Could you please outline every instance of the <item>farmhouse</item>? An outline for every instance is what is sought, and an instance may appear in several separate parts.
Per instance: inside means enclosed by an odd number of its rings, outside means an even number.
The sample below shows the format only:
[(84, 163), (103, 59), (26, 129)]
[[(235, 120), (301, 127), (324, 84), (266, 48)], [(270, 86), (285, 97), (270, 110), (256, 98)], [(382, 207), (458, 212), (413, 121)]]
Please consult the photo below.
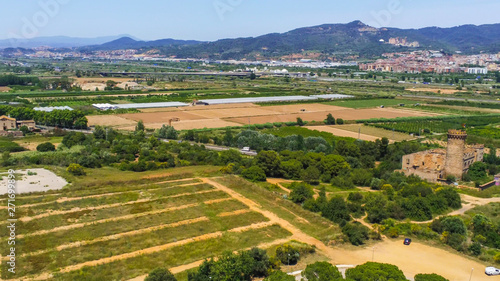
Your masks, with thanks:
[[(0, 116), (0, 133), (2, 136), (7, 134), (3, 133), (10, 130), (14, 130), (23, 126), (26, 126), (31, 130), (35, 129), (36, 123), (35, 125), (35, 121), (31, 120), (18, 121), (14, 118), (12, 118), (8, 116), (4, 115)], [(22, 137), (22, 132), (21, 135)]]
[(483, 161), (484, 149), (484, 145), (473, 145), (467, 146), (465, 142), (467, 135), (465, 131), (457, 130), (450, 130), (448, 133), (448, 140), (447, 149), (436, 149), (419, 152), (403, 156), (402, 161), (403, 166), (402, 171), (407, 175), (415, 175), (432, 182), (436, 182), (445, 180), (447, 176), (453, 176), (459, 179), (467, 172), (469, 168), (474, 162)]

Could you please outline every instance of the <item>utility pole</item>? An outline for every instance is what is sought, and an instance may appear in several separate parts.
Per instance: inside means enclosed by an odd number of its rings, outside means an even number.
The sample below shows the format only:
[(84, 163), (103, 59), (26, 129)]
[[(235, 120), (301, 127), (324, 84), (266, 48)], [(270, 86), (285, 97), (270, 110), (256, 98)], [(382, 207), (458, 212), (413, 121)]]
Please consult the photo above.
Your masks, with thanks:
[(471, 281), (472, 276), (474, 269), (473, 267), (471, 270), (471, 272), (470, 276), (469, 281)]

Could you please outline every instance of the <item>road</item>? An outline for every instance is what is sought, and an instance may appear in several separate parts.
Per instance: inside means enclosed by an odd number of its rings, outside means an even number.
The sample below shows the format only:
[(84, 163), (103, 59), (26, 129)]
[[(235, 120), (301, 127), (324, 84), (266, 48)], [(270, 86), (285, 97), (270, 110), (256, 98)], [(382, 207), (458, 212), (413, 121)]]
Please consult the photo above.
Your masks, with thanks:
[[(257, 152), (253, 150), (245, 151), (241, 150), (237, 150), (239, 149), (233, 147), (221, 146), (209, 144), (204, 144), (198, 143), (191, 141), (186, 141), (188, 142), (192, 145), (204, 145), (206, 149), (210, 150), (219, 151), (225, 151), (233, 149), (239, 151), (241, 154), (249, 156), (256, 156), (257, 154)], [(175, 141), (176, 140), (163, 139), (163, 141), (167, 142), (171, 141)]]

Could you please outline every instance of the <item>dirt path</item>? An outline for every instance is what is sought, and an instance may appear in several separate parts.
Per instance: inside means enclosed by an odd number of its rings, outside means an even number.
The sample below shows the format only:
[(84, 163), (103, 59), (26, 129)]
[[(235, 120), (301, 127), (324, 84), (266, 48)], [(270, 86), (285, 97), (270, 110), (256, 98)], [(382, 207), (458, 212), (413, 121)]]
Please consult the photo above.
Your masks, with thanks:
[[(54, 211), (50, 210), (46, 213), (31, 217), (24, 217), (18, 220), (25, 222), (30, 221), (34, 219), (38, 219), (54, 215), (66, 214), (78, 211), (97, 210), (103, 209), (123, 206), (130, 205), (138, 203), (151, 202), (159, 199), (139, 199), (139, 200), (123, 203), (118, 203), (94, 207), (82, 208), (74, 208), (70, 210), (62, 211)], [(207, 190), (191, 193), (186, 193), (170, 196), (162, 197), (162, 199), (167, 198), (176, 198), (191, 195), (195, 195), (214, 192), (217, 190)]]
[(288, 180), (276, 178), (268, 178), (267, 181), (268, 182), (272, 184), (277, 186), (289, 194), (291, 193), (291, 190), (285, 187), (280, 183), (285, 182), (295, 182), (292, 180)]
[(207, 178), (203, 178), (202, 181), (206, 183), (210, 184), (218, 189), (223, 191), (230, 195), (230, 196), (246, 205), (253, 211), (260, 213), (266, 217), (271, 221), (269, 222), (275, 223), (292, 233), (292, 239), (294, 239), (308, 244), (313, 245), (321, 252), (333, 260), (339, 257), (333, 252), (333, 249), (328, 247), (323, 243), (315, 238), (310, 236), (306, 234), (296, 227), (291, 224), (287, 221), (279, 217), (275, 214), (269, 211), (263, 210), (260, 205), (249, 199), (245, 197), (233, 190), (219, 183)]

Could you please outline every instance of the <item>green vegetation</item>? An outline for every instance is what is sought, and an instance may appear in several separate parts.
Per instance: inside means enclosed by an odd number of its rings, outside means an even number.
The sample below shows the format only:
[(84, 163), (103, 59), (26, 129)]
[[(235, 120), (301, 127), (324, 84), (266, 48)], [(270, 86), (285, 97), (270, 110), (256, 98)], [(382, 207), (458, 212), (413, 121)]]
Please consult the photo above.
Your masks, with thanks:
[(397, 267), (393, 265), (373, 262), (368, 262), (364, 264), (356, 266), (355, 268), (348, 269), (346, 272), (346, 277), (348, 280), (361, 281), (392, 280), (397, 281), (405, 281), (407, 280), (405, 276), (401, 270)]
[(406, 106), (410, 106), (419, 102), (414, 100), (396, 99), (392, 99), (386, 98), (388, 99), (366, 99), (342, 100), (323, 103), (325, 104), (344, 107), (351, 108), (365, 108), (385, 106), (385, 107), (392, 106), (398, 106), (403, 103)]

